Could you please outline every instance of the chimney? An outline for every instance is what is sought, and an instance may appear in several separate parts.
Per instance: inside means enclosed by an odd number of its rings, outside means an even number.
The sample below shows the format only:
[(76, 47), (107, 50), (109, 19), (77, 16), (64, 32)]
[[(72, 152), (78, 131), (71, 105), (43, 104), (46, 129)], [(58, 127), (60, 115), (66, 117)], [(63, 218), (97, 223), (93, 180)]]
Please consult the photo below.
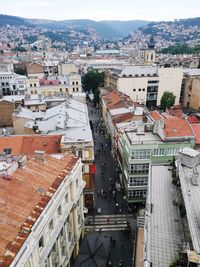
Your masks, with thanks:
[(45, 151), (37, 150), (34, 152), (34, 155), (36, 159), (37, 160), (43, 162), (44, 162), (44, 157)]

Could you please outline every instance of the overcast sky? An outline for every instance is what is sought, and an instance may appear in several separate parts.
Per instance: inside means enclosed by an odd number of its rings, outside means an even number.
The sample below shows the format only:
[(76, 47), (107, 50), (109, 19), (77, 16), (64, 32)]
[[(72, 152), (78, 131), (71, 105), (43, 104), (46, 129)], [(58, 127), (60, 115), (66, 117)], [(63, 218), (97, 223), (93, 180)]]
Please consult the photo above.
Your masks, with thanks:
[(69, 19), (91, 19), (99, 21), (100, 20), (133, 20), (138, 19), (158, 21), (159, 20), (170, 20), (182, 18), (200, 17), (200, 0), (0, 0), (0, 13), (3, 14), (19, 16), (29, 18), (38, 18), (58, 20)]

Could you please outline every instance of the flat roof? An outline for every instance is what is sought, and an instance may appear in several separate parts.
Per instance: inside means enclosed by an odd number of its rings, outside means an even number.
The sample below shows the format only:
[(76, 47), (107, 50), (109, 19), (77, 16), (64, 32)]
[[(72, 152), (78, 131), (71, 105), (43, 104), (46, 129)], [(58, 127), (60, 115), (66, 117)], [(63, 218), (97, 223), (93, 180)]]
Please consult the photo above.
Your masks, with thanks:
[(181, 153), (191, 157), (195, 157), (200, 154), (200, 152), (191, 148), (187, 147), (185, 147), (179, 152)]
[(121, 77), (123, 77), (123, 75), (129, 76), (130, 75), (134, 76), (136, 75), (140, 76), (143, 75), (148, 76), (148, 75), (152, 76), (156, 75), (157, 71), (157, 66), (138, 66), (134, 65), (136, 66), (127, 66), (123, 68), (120, 74)]
[(146, 262), (146, 266), (150, 266), (150, 262), (152, 262), (153, 266), (157, 266), (168, 267), (178, 256), (179, 245), (181, 244), (182, 238), (181, 225), (181, 221), (177, 205), (173, 205), (173, 201), (176, 195), (174, 186), (172, 184), (171, 171), (168, 170), (168, 166), (154, 165), (150, 165), (149, 188), (147, 202), (147, 206), (145, 234), (145, 238), (146, 254), (144, 260)]
[(131, 143), (132, 144), (152, 144), (161, 143), (159, 144), (163, 143), (159, 137), (157, 136), (159, 135), (155, 135), (151, 132), (144, 132), (139, 134), (137, 131), (133, 131), (129, 132), (126, 132), (127, 136), (128, 136)]
[(195, 166), (196, 177), (195, 181), (197, 178), (197, 183), (193, 184), (192, 179), (194, 175), (194, 168), (190, 168), (183, 165), (182, 165), (179, 160), (179, 176), (181, 185), (182, 193), (185, 205), (187, 216), (190, 232), (194, 249), (197, 253), (198, 254), (200, 254), (200, 184), (199, 180), (200, 176), (200, 163)]

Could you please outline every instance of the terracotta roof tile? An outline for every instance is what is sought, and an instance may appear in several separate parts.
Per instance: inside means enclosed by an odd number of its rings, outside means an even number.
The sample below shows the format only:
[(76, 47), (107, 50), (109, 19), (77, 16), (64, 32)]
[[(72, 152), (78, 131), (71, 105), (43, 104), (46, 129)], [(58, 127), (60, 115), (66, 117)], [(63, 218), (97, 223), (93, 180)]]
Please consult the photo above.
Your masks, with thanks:
[(163, 121), (164, 123), (164, 132), (165, 138), (182, 137), (189, 137), (194, 136), (194, 135), (188, 121), (183, 118), (170, 115), (166, 113), (162, 113), (161, 115), (158, 111), (151, 111), (149, 115), (151, 119), (155, 122), (158, 121)]
[(59, 153), (60, 151), (60, 147), (61, 135), (33, 135), (29, 136), (16, 136), (0, 137), (0, 153), (3, 152), (5, 148), (10, 148), (12, 149), (11, 153), (14, 155), (21, 154), (30, 155), (34, 154), (35, 149), (36, 150), (41, 150), (46, 152), (44, 153), (50, 154)]
[(161, 114), (157, 111), (152, 111), (151, 113), (150, 111), (150, 117), (154, 120), (152, 121), (157, 121), (163, 118)]
[(122, 107), (124, 107), (126, 103), (127, 104), (130, 106), (134, 105), (133, 104), (133, 101), (131, 100), (129, 96), (120, 92), (114, 91), (111, 92), (106, 95), (102, 97), (108, 109), (112, 109)]
[(193, 124), (200, 123), (200, 118), (199, 118), (195, 116), (189, 115), (187, 119), (190, 124)]
[(196, 139), (196, 144), (199, 145), (200, 145), (200, 124), (192, 124), (191, 127), (195, 135)]
[[(67, 173), (73, 168), (78, 159), (78, 158), (73, 155), (68, 154), (61, 160), (45, 155), (44, 163), (32, 156), (30, 158), (23, 168), (18, 168), (12, 175), (11, 181), (5, 180), (0, 177), (0, 256), (0, 266), (9, 266), (13, 259), (13, 258), (21, 247), (23, 243), (26, 239), (32, 227), (52, 196), (50, 192), (54, 193), (61, 183), (64, 177), (61, 173), (65, 171)], [(40, 188), (44, 191), (44, 195), (37, 192), (38, 188)]]

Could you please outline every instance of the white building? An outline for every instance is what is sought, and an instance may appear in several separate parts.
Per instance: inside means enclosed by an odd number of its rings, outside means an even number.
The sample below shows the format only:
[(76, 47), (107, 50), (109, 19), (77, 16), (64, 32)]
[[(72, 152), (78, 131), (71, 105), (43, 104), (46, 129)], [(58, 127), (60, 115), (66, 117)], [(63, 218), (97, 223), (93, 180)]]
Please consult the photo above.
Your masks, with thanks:
[(148, 107), (155, 107), (160, 105), (160, 101), (162, 96), (165, 91), (173, 92), (176, 97), (175, 101), (175, 105), (178, 105), (180, 100), (181, 89), (183, 74), (182, 68), (167, 68), (155, 66), (148, 65), (138, 66), (126, 66), (121, 69), (116, 70), (108, 71), (105, 76), (105, 87), (112, 89), (117, 90), (129, 96), (135, 102), (146, 105)]
[(21, 95), (25, 93), (26, 89), (26, 77), (12, 72), (0, 72), (0, 94), (5, 95)]
[(82, 165), (80, 159), (70, 154), (64, 156), (58, 155), (52, 156), (44, 155), (42, 151), (37, 151), (35, 156), (27, 160), (25, 156), (10, 157), (0, 164), (0, 172), (2, 176), (0, 180), (0, 185), (1, 189), (0, 193), (1, 203), (4, 207), (0, 211), (1, 224), (0, 225), (0, 265), (14, 267), (53, 267), (58, 266), (67, 267), (71, 266), (70, 261), (71, 256), (75, 257), (78, 253), (79, 247), (79, 242), (84, 226), (83, 203), (83, 190), (85, 183), (82, 179)]

